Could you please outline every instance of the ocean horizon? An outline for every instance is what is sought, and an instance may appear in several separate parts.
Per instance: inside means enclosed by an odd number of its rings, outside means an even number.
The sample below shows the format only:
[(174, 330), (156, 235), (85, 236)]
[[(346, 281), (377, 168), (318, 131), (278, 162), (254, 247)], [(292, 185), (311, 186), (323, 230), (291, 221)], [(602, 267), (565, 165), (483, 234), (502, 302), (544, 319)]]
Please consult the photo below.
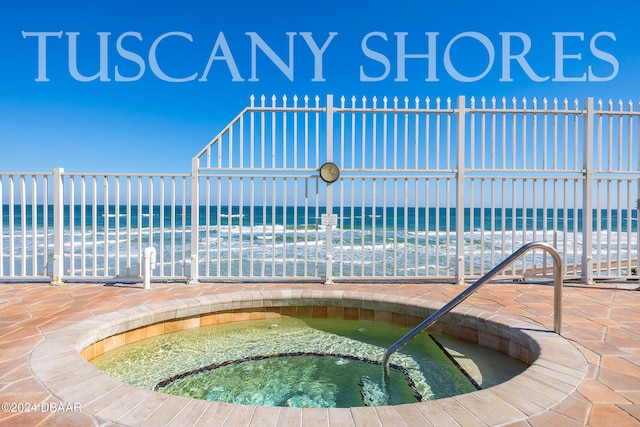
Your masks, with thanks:
[[(107, 228), (120, 227), (141, 228), (177, 225), (191, 227), (192, 223), (191, 206), (175, 205), (113, 205), (86, 205), (83, 211), (82, 205), (68, 205), (64, 206), (64, 226), (69, 228), (72, 218), (74, 227), (91, 227)], [(554, 229), (558, 231), (582, 232), (582, 208), (494, 208), (464, 207), (464, 231), (481, 230), (512, 231)], [(337, 215), (338, 228), (350, 229), (369, 228), (392, 228), (426, 230), (456, 231), (456, 218), (458, 210), (454, 207), (447, 208), (419, 207), (346, 207), (342, 209), (334, 206), (332, 212)], [(325, 206), (259, 206), (241, 205), (219, 207), (199, 205), (199, 226), (216, 226), (241, 225), (246, 227), (266, 224), (283, 225), (290, 227), (320, 224), (321, 215), (328, 213)], [(45, 225), (52, 226), (54, 219), (54, 205), (47, 205), (46, 214), (44, 205), (37, 204), (34, 216), (33, 204), (23, 207), (15, 205), (12, 217), (9, 204), (3, 204), (2, 209), (2, 229), (7, 228), (12, 221), (17, 229), (24, 222), (28, 227)], [(592, 229), (616, 232), (637, 231), (638, 210), (634, 209), (593, 209), (592, 216), (593, 220)]]

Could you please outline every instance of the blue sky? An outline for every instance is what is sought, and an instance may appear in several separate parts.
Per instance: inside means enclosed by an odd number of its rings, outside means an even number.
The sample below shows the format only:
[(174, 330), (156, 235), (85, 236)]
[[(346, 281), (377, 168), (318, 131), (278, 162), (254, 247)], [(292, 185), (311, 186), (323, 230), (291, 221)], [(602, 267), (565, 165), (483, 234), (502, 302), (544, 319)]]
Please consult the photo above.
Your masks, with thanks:
[[(0, 6), (0, 171), (50, 171), (57, 166), (71, 172), (189, 172), (191, 158), (249, 102), (250, 95), (317, 95), (431, 97), (473, 96), (606, 98), (640, 101), (640, 3), (635, 0), (607, 2), (588, 0), (517, 2), (505, 0), (481, 1), (326, 1), (322, 2), (280, 1), (115, 1), (105, 2), (6, 0)], [(510, 34), (511, 53), (521, 51), (524, 37), (532, 43), (526, 57), (529, 73), (515, 60), (510, 61), (510, 81), (506, 81), (502, 64), (505, 34)], [(426, 53), (430, 39), (435, 43), (434, 67), (430, 75), (426, 59), (406, 59), (404, 78), (399, 78), (397, 54), (400, 39), (404, 38), (406, 53)], [(252, 55), (252, 44), (260, 40), (282, 59), (288, 59), (291, 39), (294, 62), (284, 71), (260, 51)], [(445, 64), (445, 49), (451, 44), (449, 55), (457, 76)], [(558, 40), (562, 38), (562, 70), (558, 75)], [(320, 56), (308, 46), (311, 38), (319, 49), (328, 42)], [(494, 49), (495, 57), (490, 68), (486, 43)], [(41, 43), (46, 44), (46, 63), (42, 63)], [(216, 57), (207, 71), (206, 81), (202, 81), (211, 55)], [(317, 57), (321, 57), (321, 77), (318, 72)]]

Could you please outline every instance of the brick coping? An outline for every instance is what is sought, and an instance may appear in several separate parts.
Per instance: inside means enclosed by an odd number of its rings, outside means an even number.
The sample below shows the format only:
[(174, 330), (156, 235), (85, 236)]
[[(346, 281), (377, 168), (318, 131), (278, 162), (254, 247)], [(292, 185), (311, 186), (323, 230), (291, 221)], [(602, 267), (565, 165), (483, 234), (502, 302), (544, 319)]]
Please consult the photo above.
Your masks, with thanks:
[[(124, 425), (143, 424), (145, 420), (159, 417), (165, 420), (190, 422), (220, 416), (242, 419), (260, 414), (268, 425), (287, 413), (309, 412), (311, 416), (316, 409), (258, 407), (204, 401), (159, 393), (129, 385), (109, 377), (86, 361), (118, 346), (165, 333), (208, 325), (281, 316), (357, 318), (412, 327), (441, 306), (440, 302), (385, 294), (327, 290), (314, 290), (311, 294), (289, 290), (229, 293), (147, 304), (96, 316), (60, 330), (47, 337), (34, 348), (29, 363), (34, 374), (50, 392), (62, 401), (82, 406), (83, 411), (102, 419)], [(408, 417), (416, 410), (424, 414), (469, 412), (481, 419), (488, 417), (500, 419), (502, 424), (520, 421), (544, 412), (562, 401), (581, 384), (587, 374), (587, 361), (580, 351), (565, 339), (524, 318), (486, 312), (475, 307), (462, 310), (456, 309), (436, 324), (432, 330), (486, 346), (520, 359), (530, 364), (529, 368), (509, 381), (483, 390), (438, 400), (394, 406), (395, 410)], [(388, 407), (327, 408), (329, 419), (356, 425)]]

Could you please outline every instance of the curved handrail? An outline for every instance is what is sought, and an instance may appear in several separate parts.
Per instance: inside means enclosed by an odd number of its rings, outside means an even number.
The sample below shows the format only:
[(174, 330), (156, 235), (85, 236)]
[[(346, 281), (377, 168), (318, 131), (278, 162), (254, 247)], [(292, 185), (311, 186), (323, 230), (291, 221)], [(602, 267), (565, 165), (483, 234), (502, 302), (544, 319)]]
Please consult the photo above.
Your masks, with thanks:
[(554, 330), (557, 334), (561, 334), (562, 314), (562, 261), (558, 253), (554, 247), (547, 243), (543, 242), (532, 242), (524, 245), (513, 253), (469, 287), (455, 297), (440, 309), (427, 318), (390, 347), (384, 354), (382, 364), (386, 369), (391, 355), (425, 329), (429, 327), (441, 317), (446, 314), (474, 293), (481, 287), (527, 252), (536, 249), (541, 249), (547, 252), (553, 258), (554, 264), (553, 268), (554, 282)]

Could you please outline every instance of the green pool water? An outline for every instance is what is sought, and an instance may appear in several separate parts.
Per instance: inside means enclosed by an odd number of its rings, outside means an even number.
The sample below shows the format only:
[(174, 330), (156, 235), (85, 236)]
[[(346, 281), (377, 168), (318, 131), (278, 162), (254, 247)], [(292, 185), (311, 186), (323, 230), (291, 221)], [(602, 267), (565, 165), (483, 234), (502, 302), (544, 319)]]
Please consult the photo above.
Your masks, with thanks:
[[(380, 323), (326, 319), (279, 318), (263, 321), (239, 322), (188, 330), (149, 339), (110, 351), (92, 361), (94, 365), (116, 379), (143, 388), (200, 399), (250, 405), (306, 407), (349, 407), (412, 403), (475, 391), (476, 387), (436, 344), (429, 334), (423, 333), (393, 355), (390, 361), (393, 366), (386, 375), (379, 362), (386, 348), (406, 333), (409, 329)], [(496, 352), (496, 357), (505, 357)]]
[(417, 402), (419, 398), (402, 373), (394, 369), (390, 372), (388, 377), (383, 376), (380, 365), (376, 365), (362, 361), (333, 356), (303, 354), (303, 355), (276, 357), (235, 363), (219, 368), (187, 376), (157, 389), (162, 392), (206, 400), (227, 402), (241, 404), (268, 406), (311, 407), (350, 407), (368, 405), (378, 405)]

